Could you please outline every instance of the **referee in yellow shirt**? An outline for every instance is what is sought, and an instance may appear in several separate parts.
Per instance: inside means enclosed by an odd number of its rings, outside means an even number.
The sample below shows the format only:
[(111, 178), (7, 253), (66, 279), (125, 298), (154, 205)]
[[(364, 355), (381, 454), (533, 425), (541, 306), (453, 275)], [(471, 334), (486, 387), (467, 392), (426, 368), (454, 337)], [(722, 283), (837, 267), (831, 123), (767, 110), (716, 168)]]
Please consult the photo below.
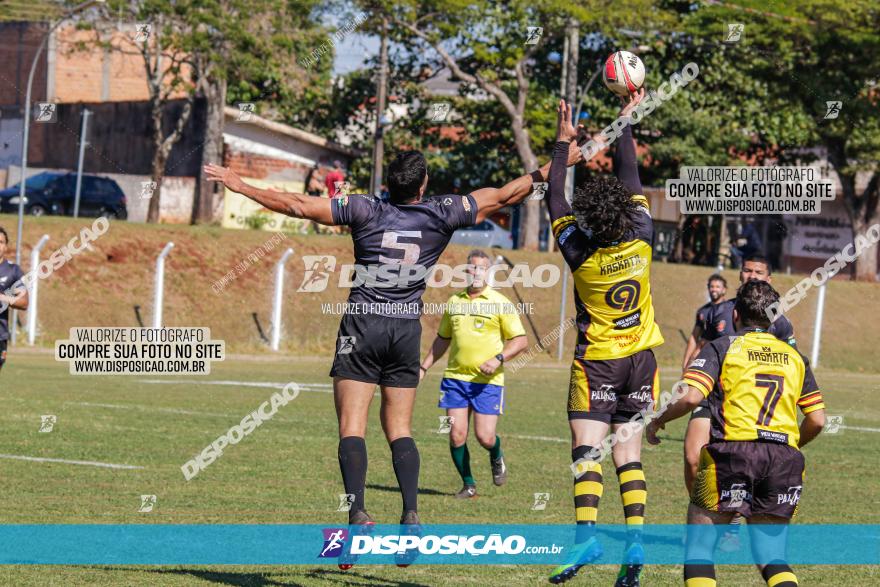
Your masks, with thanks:
[(504, 412), (504, 384), (503, 363), (513, 358), (526, 349), (527, 341), (523, 326), (513, 304), (505, 296), (489, 287), (485, 281), (491, 259), (481, 250), (472, 250), (468, 257), (468, 272), (471, 277), (471, 284), (467, 289), (450, 297), (435, 340), (421, 366), (420, 377), (451, 347), (449, 360), (441, 385), (442, 395), (439, 404), (452, 419), (450, 434), (450, 449), (453, 461), (463, 481), (463, 487), (455, 496), (463, 499), (476, 497), (476, 483), (471, 472), (467, 440), (470, 416), (473, 412), (476, 439), (489, 453), (494, 485), (500, 486), (506, 482), (507, 470), (503, 457), (500, 437), (496, 435), (498, 416)]

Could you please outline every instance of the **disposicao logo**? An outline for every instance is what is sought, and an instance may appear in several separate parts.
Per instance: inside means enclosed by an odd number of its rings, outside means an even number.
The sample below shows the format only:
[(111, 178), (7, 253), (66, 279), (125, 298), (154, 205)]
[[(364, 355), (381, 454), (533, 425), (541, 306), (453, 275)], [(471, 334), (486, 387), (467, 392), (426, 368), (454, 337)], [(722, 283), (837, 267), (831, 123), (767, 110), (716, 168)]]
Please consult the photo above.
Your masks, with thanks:
[(320, 558), (338, 558), (343, 551), (344, 544), (348, 537), (348, 530), (339, 528), (327, 528), (322, 529), (324, 540), (322, 549), (318, 556)]

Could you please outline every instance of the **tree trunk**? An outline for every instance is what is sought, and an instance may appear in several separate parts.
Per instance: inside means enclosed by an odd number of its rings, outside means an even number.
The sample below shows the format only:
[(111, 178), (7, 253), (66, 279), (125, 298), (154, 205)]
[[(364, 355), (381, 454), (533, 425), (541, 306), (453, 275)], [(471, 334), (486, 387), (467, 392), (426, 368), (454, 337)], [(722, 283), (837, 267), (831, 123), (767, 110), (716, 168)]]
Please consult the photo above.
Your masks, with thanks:
[(207, 181), (204, 171), (204, 165), (209, 163), (223, 165), (223, 132), (225, 116), (224, 109), (226, 104), (227, 82), (223, 79), (209, 79), (205, 85), (205, 97), (207, 101), (204, 142), (198, 180), (195, 190), (191, 220), (191, 224), (216, 222), (220, 219), (220, 213), (219, 204), (223, 201), (216, 196), (221, 184)]
[[(537, 200), (526, 200), (521, 206), (521, 210), (519, 230), (519, 247), (528, 250), (538, 250), (539, 241), (540, 219), (542, 212), (542, 202)], [(539, 169), (538, 160), (531, 148), (529, 136), (523, 125), (523, 120), (519, 117), (514, 117), (512, 126), (517, 152), (527, 174)]]
[(151, 171), (151, 179), (155, 186), (151, 196), (148, 209), (147, 220), (148, 223), (157, 223), (159, 219), (161, 189), (167, 160), (164, 153), (163, 144), (162, 121), (162, 108), (160, 103), (156, 102), (152, 105), (151, 116), (153, 127), (153, 155)]
[[(876, 221), (878, 204), (880, 197), (880, 173), (875, 171), (862, 194), (858, 194), (856, 186), (856, 176), (854, 172), (845, 172), (847, 161), (845, 153), (845, 140), (835, 139), (826, 142), (828, 153), (828, 158), (834, 167), (841, 185), (844, 204), (851, 221), (854, 242), (858, 234), (867, 239), (866, 232)], [(854, 262), (855, 270), (853, 275), (856, 280), (871, 281), (877, 281), (878, 256), (878, 245), (876, 243), (864, 249)]]
[[(862, 281), (877, 281), (878, 270), (878, 242), (862, 250), (862, 253), (856, 258), (855, 265), (855, 279)], [(854, 240), (858, 234), (863, 238), (870, 238), (865, 234), (872, 224), (877, 224), (866, 220), (861, 217), (856, 217), (852, 221)]]

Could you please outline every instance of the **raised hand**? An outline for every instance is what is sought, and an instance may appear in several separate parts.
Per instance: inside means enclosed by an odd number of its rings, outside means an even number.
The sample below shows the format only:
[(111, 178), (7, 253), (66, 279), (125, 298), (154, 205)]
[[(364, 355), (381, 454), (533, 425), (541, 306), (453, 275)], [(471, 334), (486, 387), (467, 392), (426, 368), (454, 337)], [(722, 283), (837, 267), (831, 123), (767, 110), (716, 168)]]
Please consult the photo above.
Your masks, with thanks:
[(230, 190), (238, 192), (245, 185), (238, 174), (228, 168), (212, 164), (208, 164), (204, 166), (207, 181), (218, 181), (223, 183)]
[(572, 113), (571, 106), (564, 100), (560, 100), (557, 111), (557, 134), (556, 141), (574, 141), (577, 136), (577, 132), (572, 123)]
[(622, 107), (619, 116), (622, 117), (629, 117), (632, 112), (641, 102), (644, 98), (646, 94), (645, 88), (641, 87), (637, 92), (630, 94), (628, 98), (621, 96)]

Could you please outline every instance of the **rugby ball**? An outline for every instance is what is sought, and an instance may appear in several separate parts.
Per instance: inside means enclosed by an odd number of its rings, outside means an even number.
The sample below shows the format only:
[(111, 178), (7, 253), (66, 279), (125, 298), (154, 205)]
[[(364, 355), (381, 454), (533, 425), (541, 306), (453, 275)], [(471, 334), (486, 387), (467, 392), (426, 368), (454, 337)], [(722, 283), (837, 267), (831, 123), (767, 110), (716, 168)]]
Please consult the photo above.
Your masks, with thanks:
[(606, 59), (603, 75), (603, 80), (607, 88), (619, 96), (626, 97), (640, 89), (644, 83), (645, 75), (644, 64), (638, 56), (628, 51), (617, 51)]

